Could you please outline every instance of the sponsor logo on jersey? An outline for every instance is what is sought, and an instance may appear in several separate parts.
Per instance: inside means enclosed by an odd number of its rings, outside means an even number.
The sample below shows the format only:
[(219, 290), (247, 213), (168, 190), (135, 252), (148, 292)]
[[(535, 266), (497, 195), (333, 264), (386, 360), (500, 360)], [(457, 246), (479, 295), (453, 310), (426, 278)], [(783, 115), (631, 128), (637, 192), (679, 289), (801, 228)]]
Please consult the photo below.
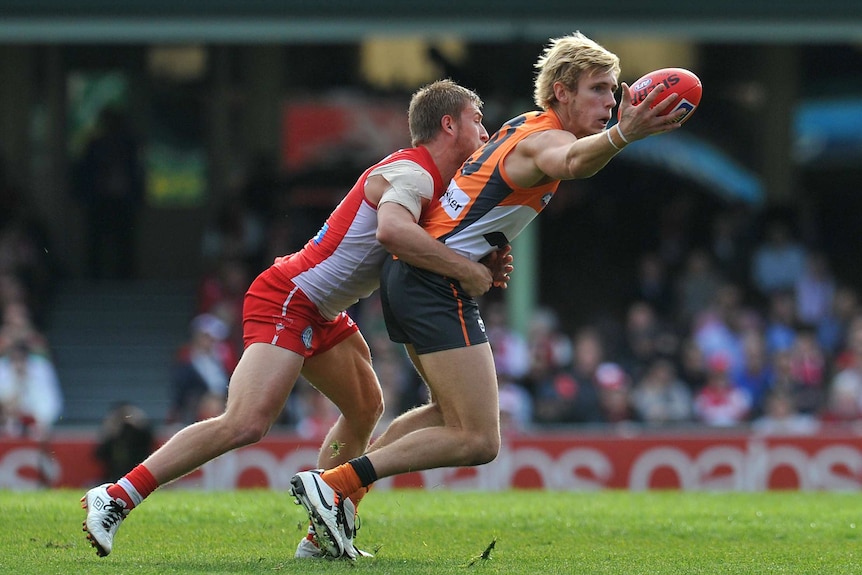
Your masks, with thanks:
[(456, 185), (453, 180), (447, 190), (440, 198), (440, 202), (444, 210), (451, 219), (458, 219), (461, 213), (470, 199), (468, 195)]

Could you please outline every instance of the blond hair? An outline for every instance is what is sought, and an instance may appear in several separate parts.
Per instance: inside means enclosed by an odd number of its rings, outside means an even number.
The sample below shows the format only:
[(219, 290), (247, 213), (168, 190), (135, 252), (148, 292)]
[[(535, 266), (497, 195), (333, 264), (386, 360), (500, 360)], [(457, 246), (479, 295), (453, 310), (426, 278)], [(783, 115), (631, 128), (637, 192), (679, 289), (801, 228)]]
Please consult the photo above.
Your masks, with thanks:
[(460, 119), (461, 112), (470, 104), (475, 104), (479, 109), (484, 104), (476, 93), (448, 79), (436, 81), (421, 88), (411, 97), (408, 113), (408, 123), (413, 147), (432, 141), (437, 135), (441, 128), (441, 118), (446, 115), (452, 116), (456, 122)]
[(611, 72), (618, 76), (620, 72), (619, 57), (579, 32), (569, 35), (551, 40), (535, 65), (538, 72), (535, 80), (534, 97), (535, 104), (544, 110), (550, 109), (557, 100), (554, 93), (554, 84), (561, 81), (569, 90), (576, 90), (580, 78), (585, 72), (589, 74)]

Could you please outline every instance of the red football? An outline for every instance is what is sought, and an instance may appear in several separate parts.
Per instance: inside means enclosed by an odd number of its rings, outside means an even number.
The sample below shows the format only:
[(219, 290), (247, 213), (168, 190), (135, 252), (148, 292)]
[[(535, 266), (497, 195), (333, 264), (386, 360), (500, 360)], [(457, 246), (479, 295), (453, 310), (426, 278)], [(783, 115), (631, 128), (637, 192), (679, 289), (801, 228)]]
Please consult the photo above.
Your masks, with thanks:
[(653, 102), (653, 107), (672, 93), (680, 94), (673, 107), (662, 115), (667, 115), (681, 108), (688, 110), (679, 123), (687, 121), (700, 103), (702, 92), (702, 85), (700, 79), (691, 71), (681, 68), (664, 68), (649, 73), (641, 77), (630, 86), (632, 96), (631, 103), (636, 106), (641, 103), (656, 86), (664, 84), (667, 89)]

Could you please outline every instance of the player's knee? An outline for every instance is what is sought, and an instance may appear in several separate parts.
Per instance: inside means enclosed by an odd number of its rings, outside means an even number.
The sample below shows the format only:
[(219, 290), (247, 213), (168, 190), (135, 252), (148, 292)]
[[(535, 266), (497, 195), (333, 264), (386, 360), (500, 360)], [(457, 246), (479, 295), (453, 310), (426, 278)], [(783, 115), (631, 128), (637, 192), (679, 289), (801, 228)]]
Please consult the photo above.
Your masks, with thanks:
[(225, 432), (229, 439), (231, 449), (234, 449), (259, 442), (268, 432), (271, 425), (262, 418), (256, 419), (250, 418), (246, 420), (237, 421), (236, 419), (222, 416), (222, 425)]
[(470, 448), (470, 461), (469, 465), (473, 466), (482, 465), (491, 462), (497, 457), (500, 447), (500, 438), (498, 433), (476, 433), (471, 436), (469, 444)]
[(349, 422), (359, 428), (364, 428), (373, 429), (377, 424), (384, 412), (385, 405), (382, 390), (379, 385), (365, 387), (361, 393), (357, 393), (353, 399), (341, 408), (342, 413)]
[(246, 445), (256, 443), (263, 439), (269, 431), (270, 427), (268, 423), (261, 421), (257, 422), (250, 422), (242, 427), (240, 436)]
[(379, 385), (367, 394), (363, 394), (362, 401), (362, 412), (364, 416), (372, 425), (376, 425), (380, 418), (384, 412), (384, 399), (382, 390)]

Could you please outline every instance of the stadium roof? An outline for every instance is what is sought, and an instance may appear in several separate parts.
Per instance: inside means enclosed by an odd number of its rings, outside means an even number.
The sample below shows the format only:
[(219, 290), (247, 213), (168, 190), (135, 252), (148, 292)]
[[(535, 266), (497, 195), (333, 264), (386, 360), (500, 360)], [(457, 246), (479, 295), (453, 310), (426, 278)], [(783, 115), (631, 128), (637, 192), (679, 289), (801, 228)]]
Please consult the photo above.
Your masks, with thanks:
[(438, 36), (455, 35), (473, 40), (503, 41), (522, 40), (542, 40), (578, 29), (590, 34), (609, 33), (637, 37), (658, 35), (704, 41), (777, 42), (862, 42), (862, 3), (857, 0), (826, 0), (818, 3), (807, 0), (726, 0), (722, 2), (688, 2), (625, 0), (599, 3), (580, 0), (493, 0), (437, 0), (423, 3), (398, 0), (147, 0), (4, 0), (0, 5), (0, 42), (41, 43), (105, 42), (128, 43), (184, 41), (261, 43), (270, 42), (354, 41), (372, 34)]

